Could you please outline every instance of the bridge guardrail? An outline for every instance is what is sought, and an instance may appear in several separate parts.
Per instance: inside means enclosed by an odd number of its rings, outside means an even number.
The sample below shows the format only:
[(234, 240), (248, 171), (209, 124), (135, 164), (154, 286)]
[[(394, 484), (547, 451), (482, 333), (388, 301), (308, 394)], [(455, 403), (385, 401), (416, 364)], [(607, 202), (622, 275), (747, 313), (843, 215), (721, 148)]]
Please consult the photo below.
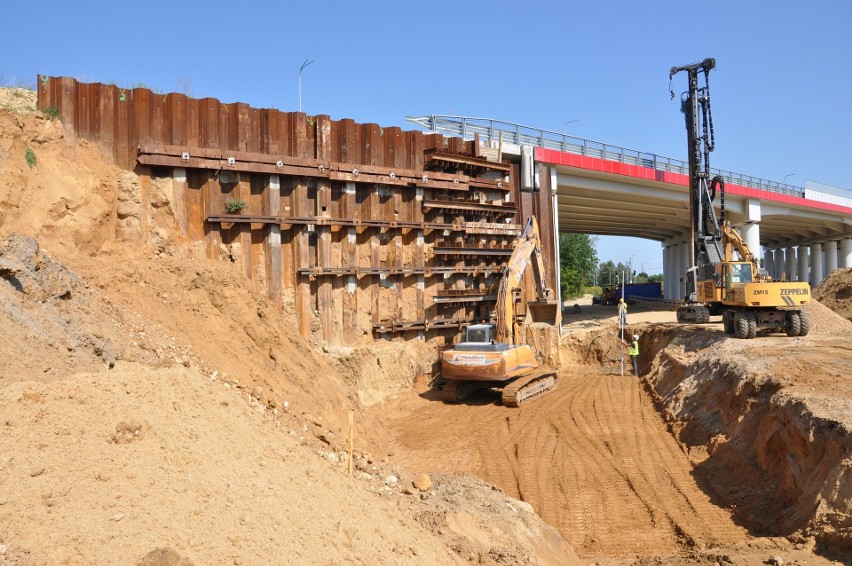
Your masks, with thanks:
[[(503, 142), (518, 145), (529, 145), (650, 168), (662, 171), (684, 174), (688, 174), (688, 162), (678, 159), (618, 146), (548, 130), (535, 128), (514, 123), (485, 118), (444, 115), (430, 115), (418, 117), (407, 117), (407, 121), (417, 124), (430, 131), (471, 139), (477, 134), (482, 138), (496, 141), (502, 136)], [(711, 176), (720, 175), (728, 182), (742, 186), (793, 196), (805, 198), (805, 188), (721, 169), (711, 168)]]

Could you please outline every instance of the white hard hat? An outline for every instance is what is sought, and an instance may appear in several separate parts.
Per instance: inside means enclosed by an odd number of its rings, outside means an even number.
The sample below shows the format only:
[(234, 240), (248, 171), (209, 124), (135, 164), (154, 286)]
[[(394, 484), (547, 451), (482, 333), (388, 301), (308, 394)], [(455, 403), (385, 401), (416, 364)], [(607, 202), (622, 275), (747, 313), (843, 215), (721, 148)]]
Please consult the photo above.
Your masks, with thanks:
[(640, 339), (639, 338), (639, 336), (637, 335), (633, 335), (633, 339), (636, 340)]

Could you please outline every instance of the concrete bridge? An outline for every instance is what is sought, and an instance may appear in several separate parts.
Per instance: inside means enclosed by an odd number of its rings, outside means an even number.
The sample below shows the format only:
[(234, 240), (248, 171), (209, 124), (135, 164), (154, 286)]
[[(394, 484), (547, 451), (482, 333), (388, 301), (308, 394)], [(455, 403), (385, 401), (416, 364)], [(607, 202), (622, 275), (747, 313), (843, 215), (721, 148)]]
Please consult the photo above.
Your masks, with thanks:
[[(478, 137), (483, 144), (506, 154), (518, 154), (521, 164), (522, 188), (529, 190), (550, 190), (555, 200), (557, 230), (563, 232), (636, 237), (660, 241), (662, 250), (666, 299), (683, 297), (682, 276), (688, 267), (691, 247), (690, 232), (688, 164), (684, 161), (549, 131), (487, 119), (436, 115), (408, 119), (430, 130), (471, 139)], [(721, 174), (726, 180), (725, 218), (740, 231), (753, 253), (763, 254), (765, 270), (776, 279), (807, 280), (815, 287), (833, 269), (852, 266), (852, 192), (809, 183), (804, 188), (714, 168), (712, 175)], [(721, 203), (716, 199), (717, 215)]]

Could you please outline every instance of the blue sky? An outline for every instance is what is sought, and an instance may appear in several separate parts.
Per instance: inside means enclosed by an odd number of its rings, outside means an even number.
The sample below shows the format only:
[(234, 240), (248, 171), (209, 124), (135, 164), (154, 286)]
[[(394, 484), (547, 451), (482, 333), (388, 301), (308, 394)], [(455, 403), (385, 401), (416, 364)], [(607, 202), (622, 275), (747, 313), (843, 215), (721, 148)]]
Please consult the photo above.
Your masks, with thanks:
[[(136, 85), (287, 110), (298, 110), (297, 72), (303, 60), (315, 60), (302, 74), (303, 111), (406, 128), (405, 115), (448, 114), (487, 117), (558, 131), (685, 160), (686, 138), (681, 114), (669, 95), (668, 68), (714, 57), (718, 63), (711, 80), (717, 149), (711, 156), (712, 166), (800, 185), (807, 179), (852, 189), (852, 168), (847, 165), (852, 147), (852, 79), (850, 73), (852, 3), (843, 0), (803, 2), (783, 0), (694, 2), (584, 1), (502, 2), (445, 1), (305, 2), (206, 2), (197, 7), (187, 2), (65, 2), (37, 11), (22, 1), (3, 6), (5, 25), (0, 38), (0, 83), (35, 83), (36, 74), (71, 76), (83, 81)], [(598, 250), (600, 258), (646, 264), (646, 272), (662, 271), (660, 244), (602, 237)], [(681, 74), (674, 80), (676, 93), (686, 88)]]

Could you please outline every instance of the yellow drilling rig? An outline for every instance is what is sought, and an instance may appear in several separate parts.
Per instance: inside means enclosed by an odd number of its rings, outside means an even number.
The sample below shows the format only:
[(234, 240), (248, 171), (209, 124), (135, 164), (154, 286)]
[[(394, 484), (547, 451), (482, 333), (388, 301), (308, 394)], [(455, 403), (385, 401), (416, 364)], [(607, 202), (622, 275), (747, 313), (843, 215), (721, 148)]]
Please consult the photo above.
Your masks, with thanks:
[[(680, 72), (685, 71), (689, 78), (689, 89), (681, 96), (681, 109), (685, 116), (689, 147), (690, 202), (692, 243), (691, 266), (686, 273), (686, 303), (677, 309), (678, 322), (708, 322), (711, 315), (721, 315), (726, 333), (742, 338), (754, 338), (759, 329), (784, 331), (789, 336), (804, 336), (809, 332), (810, 323), (807, 315), (800, 307), (810, 302), (811, 292), (808, 282), (776, 282), (760, 275), (759, 262), (740, 235), (725, 220), (724, 198), (725, 180), (718, 175), (710, 179), (709, 156), (715, 145), (710, 104), (709, 73), (715, 66), (715, 59), (709, 58), (698, 63), (671, 68), (670, 79)], [(716, 215), (713, 202), (718, 193), (720, 200), (720, 221)], [(703, 87), (698, 83), (702, 74), (704, 78)]]

